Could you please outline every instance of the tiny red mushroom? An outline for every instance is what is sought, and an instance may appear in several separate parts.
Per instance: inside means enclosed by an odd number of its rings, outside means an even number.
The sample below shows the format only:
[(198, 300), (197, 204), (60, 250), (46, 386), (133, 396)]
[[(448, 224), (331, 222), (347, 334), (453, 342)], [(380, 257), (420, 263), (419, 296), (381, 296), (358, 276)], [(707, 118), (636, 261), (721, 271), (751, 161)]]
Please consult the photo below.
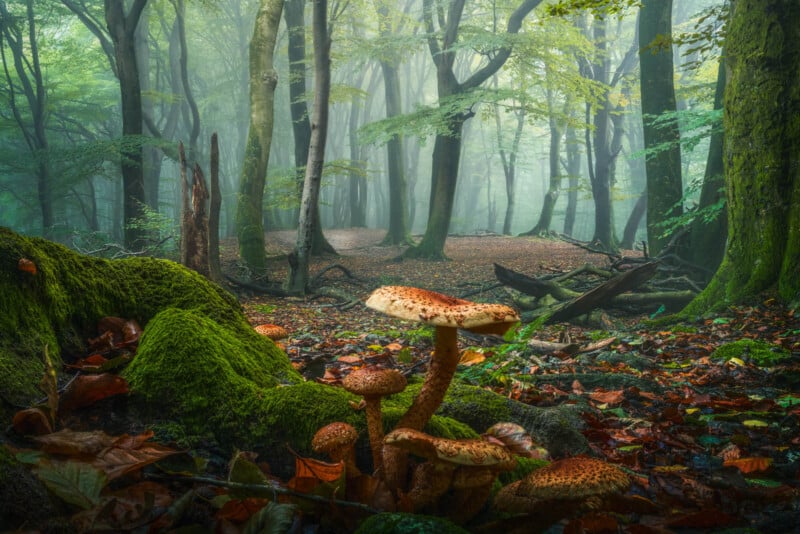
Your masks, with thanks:
[(364, 397), (367, 423), (372, 454), (374, 470), (379, 470), (382, 466), (383, 428), (381, 410), (381, 398), (390, 395), (403, 391), (408, 383), (405, 377), (400, 371), (393, 369), (383, 369), (372, 367), (367, 367), (353, 371), (343, 379), (342, 385), (345, 390)]

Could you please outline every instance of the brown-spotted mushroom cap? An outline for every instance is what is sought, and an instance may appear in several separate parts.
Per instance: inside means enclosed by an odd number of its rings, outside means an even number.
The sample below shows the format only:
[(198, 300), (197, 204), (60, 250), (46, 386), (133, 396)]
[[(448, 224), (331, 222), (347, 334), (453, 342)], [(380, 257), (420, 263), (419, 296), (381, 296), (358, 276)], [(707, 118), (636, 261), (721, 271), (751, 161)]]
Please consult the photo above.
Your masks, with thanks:
[(627, 491), (630, 485), (630, 480), (627, 474), (617, 466), (601, 460), (587, 457), (575, 457), (556, 461), (540, 469), (533, 471), (521, 481), (518, 491), (540, 499), (582, 499), (594, 496), (602, 496)]
[(334, 462), (344, 461), (347, 471), (349, 477), (360, 474), (355, 462), (355, 444), (358, 438), (358, 432), (352, 425), (342, 422), (333, 422), (319, 429), (312, 438), (312, 448), (316, 453), (327, 454)]
[(365, 367), (352, 372), (344, 378), (342, 384), (345, 390), (364, 397), (366, 406), (366, 416), (371, 448), (372, 452), (374, 469), (379, 469), (382, 465), (383, 430), (381, 412), (381, 398), (404, 390), (407, 384), (405, 376), (399, 371), (395, 369), (383, 369), (372, 367)]
[(521, 320), (515, 310), (503, 304), (477, 303), (418, 288), (403, 286), (382, 286), (374, 291), (366, 301), (368, 307), (401, 319), (423, 322), (434, 326), (455, 327), (483, 333), (496, 333), (502, 335), (515, 323)]
[(266, 337), (268, 337), (274, 341), (288, 337), (288, 332), (282, 327), (278, 325), (270, 324), (263, 324), (257, 326), (254, 328), (256, 332)]
[(431, 436), (416, 430), (405, 428), (397, 428), (384, 437), (384, 444), (402, 448), (415, 455), (435, 461), (439, 461), (457, 465), (466, 466), (488, 467), (498, 471), (511, 470), (517, 465), (515, 456), (504, 447), (481, 439), (472, 439), (456, 440)]

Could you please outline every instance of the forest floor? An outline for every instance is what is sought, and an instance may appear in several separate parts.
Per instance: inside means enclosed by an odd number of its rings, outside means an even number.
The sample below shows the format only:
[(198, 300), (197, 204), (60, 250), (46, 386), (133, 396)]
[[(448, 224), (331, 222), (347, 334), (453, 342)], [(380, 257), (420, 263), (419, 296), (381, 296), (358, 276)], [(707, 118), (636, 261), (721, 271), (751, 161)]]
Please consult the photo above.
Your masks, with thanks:
[[(565, 338), (584, 347), (602, 339), (606, 347), (580, 354), (532, 354), (521, 341), (501, 346), (461, 337), (463, 353), (460, 375), (465, 380), (538, 407), (574, 402), (587, 404), (584, 432), (593, 454), (629, 469), (634, 481), (633, 493), (648, 501), (630, 514), (601, 514), (566, 527), (591, 532), (781, 532), (800, 532), (800, 316), (767, 297), (753, 306), (730, 308), (714, 317), (664, 328), (641, 326), (648, 314), (607, 310), (600, 323), (588, 327), (565, 323), (547, 326), (533, 333), (535, 339), (554, 342)], [(384, 233), (379, 230), (333, 230), (325, 234), (341, 256), (315, 259), (311, 275), (334, 263), (346, 267), (357, 281), (336, 270), (327, 271), (325, 283), (337, 286), (363, 300), (373, 288), (388, 284), (418, 286), (473, 300), (511, 303), (506, 289), (497, 286), (493, 270), (494, 262), (531, 276), (568, 272), (587, 263), (607, 268), (611, 259), (562, 241), (489, 235), (449, 237), (444, 250), (450, 261), (396, 260), (402, 248), (379, 245)], [(407, 370), (430, 357), (430, 341), (418, 324), (399, 321), (357, 305), (341, 310), (335, 300), (298, 300), (256, 297), (243, 299), (251, 323), (278, 323), (291, 332), (285, 350), (307, 378), (337, 385), (351, 369), (375, 363)], [(287, 264), (283, 255), (293, 247), (294, 232), (274, 232), (267, 237), (276, 255), (269, 268), (275, 280), (285, 280)], [(611, 374), (620, 378), (615, 382), (601, 379)]]
[[(580, 405), (590, 454), (626, 468), (633, 484), (623, 508), (604, 509), (587, 516), (566, 518), (547, 532), (626, 532), (632, 534), (679, 532), (777, 533), (800, 532), (800, 316), (767, 297), (751, 306), (730, 308), (713, 317), (666, 327), (646, 326), (652, 309), (632, 313), (608, 308), (595, 324), (560, 323), (518, 333), (505, 344), (493, 338), (459, 336), (462, 352), (459, 379), (534, 406)], [(347, 302), (330, 297), (299, 299), (240, 293), (240, 298), (251, 324), (271, 323), (283, 326), (290, 336), (281, 341), (293, 363), (306, 378), (337, 386), (352, 369), (374, 364), (422, 374), (431, 353), (431, 329), (373, 312), (361, 303), (372, 290), (381, 285), (411, 285), (477, 301), (512, 303), (508, 291), (496, 283), (493, 262), (531, 276), (568, 272), (587, 263), (607, 268), (610, 258), (561, 241), (488, 235), (450, 237), (444, 250), (450, 261), (396, 260), (402, 248), (381, 245), (383, 230), (332, 230), (325, 234), (340, 255), (312, 259), (311, 276), (323, 273), (317, 281), (355, 299)], [(256, 498), (234, 508), (231, 500), (211, 515), (216, 532), (242, 532), (248, 519), (251, 527), (266, 500)], [(286, 279), (286, 255), (294, 244), (294, 232), (270, 232), (267, 237), (272, 282)], [(324, 505), (307, 517), (300, 532), (346, 532), (347, 526), (330, 522), (334, 505)], [(530, 339), (553, 342), (568, 339), (579, 350), (543, 352), (534, 350)], [(235, 278), (239, 273), (234, 242), (222, 243), (224, 270)], [(117, 512), (107, 505), (83, 513), (84, 526)], [(166, 515), (150, 524), (151, 532), (183, 523)], [(140, 517), (142, 508), (132, 505), (123, 512)], [(160, 445), (147, 448), (151, 457), (161, 454)], [(140, 469), (134, 458), (128, 472)], [(178, 498), (168, 509), (175, 515)], [(155, 499), (168, 498), (158, 489)]]

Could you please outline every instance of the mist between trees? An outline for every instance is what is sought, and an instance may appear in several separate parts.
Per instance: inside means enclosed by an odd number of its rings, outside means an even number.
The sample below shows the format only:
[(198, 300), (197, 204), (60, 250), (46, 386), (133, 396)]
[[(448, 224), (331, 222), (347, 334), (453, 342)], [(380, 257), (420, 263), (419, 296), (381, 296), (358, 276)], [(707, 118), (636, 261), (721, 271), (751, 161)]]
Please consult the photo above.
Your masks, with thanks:
[[(130, 250), (155, 242), (169, 256), (181, 216), (181, 187), (176, 144), (184, 142), (189, 163), (208, 169), (211, 134), (217, 132), (220, 146), (221, 237), (237, 236), (237, 209), (249, 200), (264, 230), (296, 228), (315, 109), (315, 59), (323, 45), (312, 36), (312, 13), (320, 4), (327, 6), (326, 31), (330, 41), (330, 94), (316, 229), (362, 226), (387, 229), (387, 241), (403, 245), (423, 237), (419, 255), (437, 256), (448, 233), (565, 234), (612, 249), (646, 240), (658, 244), (699, 214), (713, 221), (722, 210), (721, 181), (700, 209), (702, 185), (721, 175), (720, 155), (709, 157), (709, 147), (720, 128), (719, 66), (728, 8), (722, 0), (679, 0), (639, 5), (629, 2), (369, 0), (329, 2), (226, 0), (199, 2), (185, 0), (117, 2), (29, 0), (0, 2), (4, 72), (0, 92), (0, 224), (28, 234), (40, 234), (87, 251), (113, 241)], [(268, 77), (273, 86), (271, 141), (252, 139), (253, 125), (262, 110), (250, 91)], [(242, 190), (249, 132), (256, 151), (269, 157), (266, 171), (258, 166), (255, 188)], [(264, 59), (264, 36), (253, 24), (270, 9), (277, 25), (270, 65)], [(651, 213), (645, 212), (649, 172)]]

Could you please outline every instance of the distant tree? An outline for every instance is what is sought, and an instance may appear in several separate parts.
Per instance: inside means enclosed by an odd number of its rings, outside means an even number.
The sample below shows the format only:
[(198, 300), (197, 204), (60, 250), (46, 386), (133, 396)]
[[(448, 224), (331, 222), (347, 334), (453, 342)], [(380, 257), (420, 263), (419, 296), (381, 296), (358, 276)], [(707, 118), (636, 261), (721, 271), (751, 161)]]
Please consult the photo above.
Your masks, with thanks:
[(312, 30), (314, 45), (314, 99), (308, 159), (305, 169), (305, 176), (300, 208), (296, 245), (290, 256), (290, 268), (287, 286), (289, 293), (304, 294), (307, 288), (309, 276), (309, 261), (312, 247), (314, 218), (318, 205), (319, 192), (324, 162), (328, 122), (331, 75), (330, 68), (330, 55), (331, 37), (328, 25), (327, 0), (313, 0), (312, 21)]
[[(284, 15), (289, 36), (288, 54), (290, 74), (289, 86), (290, 108), (294, 138), (294, 149), (296, 172), (296, 179), (298, 198), (302, 195), (304, 184), (305, 168), (308, 158), (309, 149), (312, 133), (306, 100), (307, 96), (306, 85), (305, 18), (304, 18), (305, 0), (286, 0)], [(311, 254), (336, 253), (335, 249), (326, 239), (322, 231), (319, 206), (313, 207), (312, 232), (312, 243)]]
[(266, 254), (265, 249), (262, 205), (271, 145), (274, 116), (274, 92), (277, 81), (277, 75), (273, 67), (273, 56), (283, 4), (283, 0), (261, 0), (250, 44), (249, 64), (250, 80), (250, 126), (242, 170), (237, 208), (236, 224), (240, 255), (255, 277), (266, 276)]
[[(5, 1), (0, 1), (0, 53), (4, 67), (4, 75), (7, 85), (8, 104), (15, 123), (23, 135), (26, 144), (35, 163), (37, 194), (44, 237), (52, 237), (51, 232), (54, 223), (51, 167), (49, 161), (49, 145), (47, 131), (47, 95), (40, 62), (36, 22), (33, 0), (25, 0), (25, 17), (12, 16)], [(18, 91), (24, 98), (31, 117), (16, 100)], [(12, 76), (10, 66), (16, 75)]]
[(726, 59), (729, 75), (724, 96), (724, 117), (725, 139), (724, 168), (728, 213), (728, 245), (722, 263), (706, 289), (683, 311), (687, 314), (697, 314), (749, 301), (765, 290), (772, 290), (795, 306), (800, 304), (800, 178), (800, 86), (797, 82), (797, 74), (800, 70), (800, 4), (794, 0), (737, 0), (732, 5), (732, 16), (725, 43)]
[(647, 179), (647, 231), (649, 251), (653, 255), (657, 255), (669, 241), (670, 236), (664, 234), (663, 222), (668, 218), (678, 216), (682, 213), (682, 201), (683, 193), (681, 165), (680, 132), (676, 121), (657, 121), (664, 113), (676, 112), (672, 42), (672, 0), (643, 0), (639, 16), (639, 56), (644, 143), (647, 153), (645, 160)]
[[(453, 208), (461, 149), (461, 134), (464, 123), (474, 114), (469, 103), (458, 104), (458, 100), (478, 88), (504, 65), (512, 51), (511, 43), (506, 42), (487, 56), (483, 65), (460, 83), (454, 69), (454, 65), (459, 48), (458, 41), (461, 22), (466, 0), (454, 0), (447, 5), (446, 13), (444, 8), (434, 9), (434, 0), (423, 0), (423, 11), (430, 53), (436, 67), (439, 106), (448, 108), (434, 142), (431, 181), (431, 192), (428, 221), (425, 233), (420, 243), (406, 250), (404, 257), (444, 258), (444, 248)], [(518, 33), (526, 17), (542, 0), (523, 0), (508, 18), (506, 34), (510, 35)]]

